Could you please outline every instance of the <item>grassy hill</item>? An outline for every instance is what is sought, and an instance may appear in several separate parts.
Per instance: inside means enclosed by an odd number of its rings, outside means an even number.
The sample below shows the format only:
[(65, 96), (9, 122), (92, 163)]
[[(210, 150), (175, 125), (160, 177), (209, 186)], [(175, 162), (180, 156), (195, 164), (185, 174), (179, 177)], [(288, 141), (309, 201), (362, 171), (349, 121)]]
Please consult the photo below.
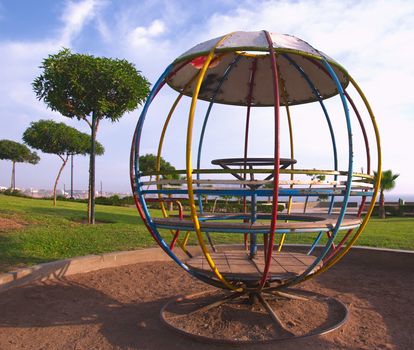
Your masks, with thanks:
[[(147, 247), (156, 245), (152, 238), (141, 221), (135, 208), (108, 206), (96, 206), (96, 213), (97, 224), (93, 226), (85, 224), (86, 214), (86, 204), (70, 202), (58, 202), (58, 206), (53, 208), (50, 200), (31, 199), (0, 195), (0, 271), (6, 271), (16, 267), (32, 265), (37, 263), (77, 256), (123, 250), (129, 250)], [(389, 218), (385, 220), (374, 219), (370, 222), (357, 244), (371, 246), (414, 250), (414, 218)], [(236, 242), (241, 243), (242, 239), (240, 235), (222, 234), (215, 236), (216, 242)], [(302, 235), (291, 235), (287, 243), (298, 243), (311, 242), (313, 237)], [(159, 215), (159, 211), (154, 211), (154, 215)], [(193, 237), (191, 242), (195, 242)]]

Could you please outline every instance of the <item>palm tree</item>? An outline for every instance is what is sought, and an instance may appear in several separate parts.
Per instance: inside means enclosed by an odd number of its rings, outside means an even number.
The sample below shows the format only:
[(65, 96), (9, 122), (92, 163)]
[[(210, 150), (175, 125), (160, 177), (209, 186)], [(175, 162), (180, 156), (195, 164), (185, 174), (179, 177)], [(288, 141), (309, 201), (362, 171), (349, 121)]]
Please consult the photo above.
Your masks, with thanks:
[[(380, 187), (379, 208), (379, 217), (383, 219), (385, 219), (386, 214), (385, 212), (385, 208), (384, 191), (388, 191), (394, 188), (395, 186), (395, 181), (397, 177), (398, 179), (399, 174), (394, 174), (393, 175), (392, 170), (387, 170), (382, 172), (381, 176)], [(377, 178), (377, 174), (378, 173), (374, 172), (374, 177)]]

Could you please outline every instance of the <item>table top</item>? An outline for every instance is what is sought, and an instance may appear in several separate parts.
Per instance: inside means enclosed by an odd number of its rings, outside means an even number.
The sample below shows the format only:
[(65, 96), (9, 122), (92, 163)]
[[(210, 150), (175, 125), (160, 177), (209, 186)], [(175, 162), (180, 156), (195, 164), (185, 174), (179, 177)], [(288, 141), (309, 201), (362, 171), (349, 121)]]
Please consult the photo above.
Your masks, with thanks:
[[(253, 158), (231, 158), (215, 159), (211, 161), (212, 164), (221, 166), (224, 169), (232, 169), (231, 166), (236, 167), (241, 167), (243, 166), (253, 170), (254, 167), (265, 166), (274, 166), (274, 158)], [(285, 169), (290, 166), (298, 162), (294, 159), (286, 158), (280, 158), (280, 169)], [(232, 173), (233, 176), (240, 180), (246, 179), (240, 174)], [(273, 178), (274, 174), (272, 173), (265, 179), (268, 180)], [(254, 174), (251, 174), (251, 179), (254, 180)]]
[[(212, 164), (222, 166), (220, 167), (227, 168), (233, 166), (245, 166), (249, 167), (260, 166), (274, 166), (274, 158), (254, 158), (250, 157), (248, 158), (231, 158), (215, 159), (211, 161)], [(285, 158), (280, 158), (280, 169), (284, 169), (291, 165), (296, 164), (297, 161), (295, 159)]]

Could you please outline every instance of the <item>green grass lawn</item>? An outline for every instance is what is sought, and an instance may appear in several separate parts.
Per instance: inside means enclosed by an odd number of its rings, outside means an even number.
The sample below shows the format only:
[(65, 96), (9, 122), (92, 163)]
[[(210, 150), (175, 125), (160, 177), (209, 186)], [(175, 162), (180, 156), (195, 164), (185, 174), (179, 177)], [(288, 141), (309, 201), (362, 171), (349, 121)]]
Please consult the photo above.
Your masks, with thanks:
[[(86, 204), (69, 202), (58, 202), (58, 206), (54, 208), (50, 200), (38, 200), (0, 195), (0, 218), (22, 224), (19, 228), (0, 229), (0, 271), (6, 271), (16, 267), (32, 265), (37, 263), (77, 256), (123, 250), (127, 250), (155, 246), (154, 241), (142, 223), (135, 208), (108, 206), (96, 206), (96, 219), (99, 223), (93, 226), (83, 223), (86, 216)], [(380, 220), (373, 218), (356, 244), (377, 247), (382, 247), (414, 250), (414, 218), (389, 218), (385, 220)], [(214, 236), (217, 243), (232, 242), (242, 242), (241, 235), (218, 234)], [(312, 237), (303, 235), (290, 235), (286, 243), (305, 243), (312, 241)], [(154, 211), (154, 215), (160, 215), (159, 211)], [(190, 242), (196, 242), (193, 237)]]
[(0, 217), (23, 223), (23, 227), (11, 230), (0, 231), (0, 268), (4, 270), (14, 266), (22, 266), (69, 257), (120, 250), (130, 250), (142, 247), (154, 246), (154, 242), (142, 223), (135, 208), (130, 208), (106, 206), (96, 206), (96, 220), (101, 223), (94, 225), (83, 224), (86, 216), (86, 204), (69, 202), (58, 202), (58, 206), (54, 208), (50, 200), (39, 200), (0, 195)]

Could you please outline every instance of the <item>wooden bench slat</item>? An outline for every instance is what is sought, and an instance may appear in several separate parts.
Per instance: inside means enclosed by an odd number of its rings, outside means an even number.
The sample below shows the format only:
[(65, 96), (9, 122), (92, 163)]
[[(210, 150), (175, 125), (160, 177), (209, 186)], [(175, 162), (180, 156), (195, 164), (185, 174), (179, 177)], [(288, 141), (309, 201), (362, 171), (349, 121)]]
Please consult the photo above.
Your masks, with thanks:
[[(318, 215), (314, 214), (310, 215), (303, 214), (299, 215), (292, 215), (291, 220), (294, 220), (300, 217), (311, 221), (290, 221), (283, 219), (278, 219), (276, 226), (277, 229), (295, 230), (308, 229), (314, 229), (318, 228), (326, 230), (330, 230), (334, 228), (337, 222), (338, 217), (333, 215)], [(263, 222), (259, 221), (254, 223), (235, 222), (211, 220), (212, 221), (200, 221), (201, 230), (206, 229), (214, 229), (218, 230), (222, 229), (227, 230), (249, 229), (253, 230), (258, 229), (270, 229), (270, 220)], [(169, 217), (167, 218), (154, 218), (153, 220), (155, 224), (161, 227), (169, 226), (179, 228), (184, 228), (188, 230), (193, 230), (193, 223), (191, 219), (187, 218), (181, 219), (174, 217)], [(342, 222), (341, 226), (346, 227), (361, 225), (362, 219), (351, 215), (346, 215)]]
[[(231, 253), (227, 252), (212, 253), (211, 256), (221, 274), (226, 278), (232, 280), (245, 280), (260, 279), (262, 275), (265, 265), (264, 256), (263, 252), (258, 252), (256, 258), (252, 261), (246, 251), (232, 251)], [(269, 272), (271, 279), (276, 280), (282, 280), (302, 273), (315, 261), (316, 257), (306, 255), (301, 253), (287, 252), (274, 252)], [(215, 277), (203, 255), (188, 260), (187, 265), (198, 272), (210, 277)], [(315, 267), (320, 269), (322, 262)], [(219, 261), (226, 261), (226, 263), (216, 263)]]

